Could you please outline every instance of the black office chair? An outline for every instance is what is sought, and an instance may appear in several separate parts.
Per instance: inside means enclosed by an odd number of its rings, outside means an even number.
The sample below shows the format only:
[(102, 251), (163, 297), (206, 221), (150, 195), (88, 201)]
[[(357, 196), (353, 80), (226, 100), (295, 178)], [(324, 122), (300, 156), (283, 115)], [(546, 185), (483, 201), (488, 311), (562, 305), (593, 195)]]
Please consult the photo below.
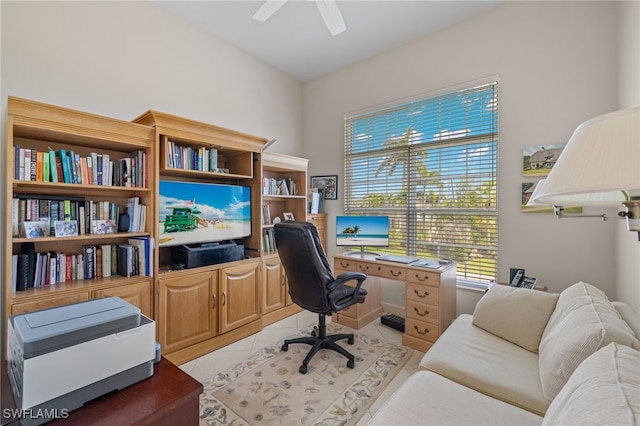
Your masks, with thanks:
[[(286, 221), (275, 225), (275, 238), (276, 246), (288, 280), (289, 292), (294, 303), (307, 310), (318, 313), (319, 319), (317, 330), (312, 336), (285, 340), (282, 346), (282, 351), (287, 351), (290, 343), (304, 343), (312, 346), (299, 369), (299, 373), (306, 374), (308, 365), (312, 357), (321, 349), (330, 349), (338, 352), (348, 358), (347, 366), (353, 369), (355, 365), (354, 356), (335, 342), (339, 340), (348, 338), (348, 344), (354, 344), (354, 334), (326, 335), (326, 316), (333, 314), (354, 304), (363, 302), (367, 293), (361, 286), (366, 278), (364, 274), (357, 272), (346, 272), (334, 279), (318, 235), (315, 225), (305, 222)], [(352, 287), (345, 284), (356, 280), (356, 286)]]

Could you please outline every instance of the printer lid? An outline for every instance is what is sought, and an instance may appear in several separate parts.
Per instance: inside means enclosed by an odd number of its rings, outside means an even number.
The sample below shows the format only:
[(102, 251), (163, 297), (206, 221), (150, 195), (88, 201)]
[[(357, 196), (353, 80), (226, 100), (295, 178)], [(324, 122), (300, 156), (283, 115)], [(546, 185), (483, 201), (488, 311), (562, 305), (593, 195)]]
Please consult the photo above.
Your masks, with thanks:
[(98, 299), (17, 315), (10, 317), (16, 335), (22, 344), (25, 359), (98, 338), (106, 335), (141, 326), (140, 309), (118, 297)]

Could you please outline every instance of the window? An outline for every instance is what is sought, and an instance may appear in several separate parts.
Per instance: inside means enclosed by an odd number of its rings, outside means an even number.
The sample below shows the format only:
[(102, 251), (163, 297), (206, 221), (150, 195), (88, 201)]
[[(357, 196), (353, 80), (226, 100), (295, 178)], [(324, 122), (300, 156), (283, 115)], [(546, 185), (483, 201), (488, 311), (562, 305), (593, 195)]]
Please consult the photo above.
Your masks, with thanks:
[(388, 215), (390, 220), (389, 247), (383, 251), (429, 258), (449, 258), (458, 262), (458, 278), (472, 282), (486, 283), (497, 278), (497, 220), (498, 82), (491, 82), (345, 118), (345, 213), (351, 215)]

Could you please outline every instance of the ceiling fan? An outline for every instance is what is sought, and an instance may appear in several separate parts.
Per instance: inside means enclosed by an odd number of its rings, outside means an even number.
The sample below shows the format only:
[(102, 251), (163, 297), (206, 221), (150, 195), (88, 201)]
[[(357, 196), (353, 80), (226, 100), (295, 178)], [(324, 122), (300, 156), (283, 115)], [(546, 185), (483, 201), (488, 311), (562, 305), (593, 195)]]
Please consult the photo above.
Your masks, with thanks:
[[(335, 36), (346, 30), (346, 26), (341, 13), (335, 0), (314, 0), (324, 22), (331, 34)], [(263, 4), (255, 13), (252, 18), (263, 23), (282, 7), (289, 0), (265, 0)]]

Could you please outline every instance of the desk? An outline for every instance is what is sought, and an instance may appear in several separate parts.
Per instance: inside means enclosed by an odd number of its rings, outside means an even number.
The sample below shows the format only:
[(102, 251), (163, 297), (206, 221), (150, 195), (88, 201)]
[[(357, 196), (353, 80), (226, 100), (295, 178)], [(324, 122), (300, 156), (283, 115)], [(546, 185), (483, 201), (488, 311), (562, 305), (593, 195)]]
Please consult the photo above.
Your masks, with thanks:
[(357, 271), (366, 274), (368, 278), (363, 285), (368, 294), (363, 304), (357, 304), (337, 313), (334, 321), (352, 328), (359, 329), (382, 314), (382, 307), (380, 301), (380, 277), (405, 282), (405, 330), (402, 341), (404, 345), (420, 351), (426, 352), (456, 317), (456, 267), (454, 263), (437, 268), (414, 267), (410, 265), (376, 260), (374, 255), (357, 254), (355, 255), (334, 255), (334, 272), (335, 276), (348, 271)]
[[(69, 412), (69, 418), (54, 420), (46, 423), (47, 426), (62, 425), (142, 425), (197, 425), (199, 421), (199, 396), (203, 391), (203, 385), (163, 357), (158, 363), (154, 364), (154, 375), (119, 391), (115, 391), (92, 400), (79, 409)], [(1, 362), (0, 378), (2, 405), (1, 424), (18, 424), (20, 422), (5, 418), (4, 409), (16, 409), (7, 374), (7, 360)]]

